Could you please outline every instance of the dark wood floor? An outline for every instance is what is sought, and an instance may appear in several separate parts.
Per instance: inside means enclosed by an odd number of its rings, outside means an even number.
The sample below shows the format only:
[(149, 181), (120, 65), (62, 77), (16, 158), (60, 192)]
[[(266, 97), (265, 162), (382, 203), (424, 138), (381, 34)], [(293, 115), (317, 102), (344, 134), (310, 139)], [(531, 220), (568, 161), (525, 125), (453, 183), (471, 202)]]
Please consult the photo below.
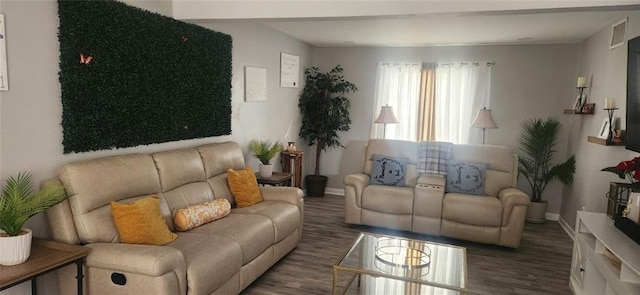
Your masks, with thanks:
[(540, 225), (526, 224), (520, 249), (516, 250), (500, 247), (438, 237), (386, 230), (372, 227), (348, 225), (344, 223), (343, 196), (328, 195), (320, 198), (305, 197), (305, 216), (302, 240), (298, 247), (276, 264), (244, 291), (242, 295), (309, 294), (331, 294), (332, 282), (332, 266), (346, 251), (360, 232), (372, 232), (396, 235), (457, 245), (467, 248), (469, 288), (471, 294), (495, 295), (510, 294), (571, 294), (569, 287), (569, 272), (571, 260), (572, 241), (557, 222), (548, 222)]

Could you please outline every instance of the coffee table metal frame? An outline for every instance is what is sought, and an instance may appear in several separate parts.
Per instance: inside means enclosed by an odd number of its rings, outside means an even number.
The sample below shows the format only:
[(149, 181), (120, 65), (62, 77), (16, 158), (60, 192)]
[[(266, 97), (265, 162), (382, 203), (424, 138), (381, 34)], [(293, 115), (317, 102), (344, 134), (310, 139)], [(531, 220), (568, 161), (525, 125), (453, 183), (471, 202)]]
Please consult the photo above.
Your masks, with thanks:
[[(357, 277), (360, 285), (361, 276), (365, 275), (373, 277), (381, 277), (386, 279), (429, 286), (456, 291), (460, 294), (467, 294), (468, 290), (467, 285), (468, 281), (467, 270), (467, 263), (466, 248), (457, 246), (399, 237), (377, 234), (361, 232), (354, 242), (338, 262), (333, 265), (333, 282), (332, 295), (341, 294), (345, 294)], [(349, 267), (341, 265), (345, 260), (359, 245), (368, 236), (372, 236), (378, 238), (403, 240), (410, 242), (417, 242), (435, 246), (456, 248), (462, 250), (462, 264), (461, 266), (462, 286), (456, 286), (450, 285), (402, 276), (398, 276), (380, 271), (376, 271), (355, 267)], [(340, 293), (338, 289), (338, 274), (340, 271), (352, 273), (353, 275), (349, 280), (344, 291)], [(371, 255), (375, 257), (375, 253), (368, 253), (367, 255)]]

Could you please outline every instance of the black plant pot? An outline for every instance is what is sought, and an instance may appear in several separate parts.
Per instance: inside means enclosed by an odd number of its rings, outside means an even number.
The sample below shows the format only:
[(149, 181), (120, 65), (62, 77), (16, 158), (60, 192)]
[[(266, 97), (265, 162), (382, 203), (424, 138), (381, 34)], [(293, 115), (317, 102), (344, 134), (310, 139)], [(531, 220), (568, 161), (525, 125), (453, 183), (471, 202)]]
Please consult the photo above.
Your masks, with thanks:
[(328, 178), (327, 176), (317, 175), (307, 175), (305, 178), (305, 184), (307, 192), (307, 196), (312, 197), (320, 197), (324, 196), (325, 190), (327, 184)]

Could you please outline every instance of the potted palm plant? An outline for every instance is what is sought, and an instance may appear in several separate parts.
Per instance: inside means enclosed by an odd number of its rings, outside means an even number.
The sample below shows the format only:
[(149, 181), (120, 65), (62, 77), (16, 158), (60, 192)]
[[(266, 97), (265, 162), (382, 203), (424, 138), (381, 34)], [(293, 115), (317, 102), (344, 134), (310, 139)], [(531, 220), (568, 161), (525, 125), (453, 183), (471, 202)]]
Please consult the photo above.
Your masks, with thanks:
[(562, 126), (558, 119), (553, 117), (545, 119), (538, 118), (526, 120), (522, 125), (522, 133), (520, 139), (521, 148), (522, 153), (519, 156), (519, 175), (524, 176), (531, 187), (531, 203), (528, 208), (526, 220), (533, 223), (543, 223), (545, 220), (545, 215), (547, 208), (547, 201), (542, 199), (543, 192), (550, 181), (556, 179), (566, 185), (571, 184), (576, 168), (576, 163), (574, 155), (568, 158), (565, 162), (553, 165), (553, 159), (556, 152), (555, 148), (557, 144), (560, 131)]
[(302, 122), (299, 136), (308, 142), (310, 146), (316, 145), (314, 174), (305, 176), (305, 184), (308, 196), (323, 196), (328, 178), (320, 174), (320, 160), (321, 152), (331, 147), (343, 147), (339, 140), (338, 131), (349, 131), (351, 122), (349, 115), (350, 102), (344, 94), (357, 91), (356, 86), (345, 80), (342, 74), (343, 69), (338, 65), (326, 73), (320, 73), (317, 67), (305, 68), (306, 83), (298, 104), (302, 117)]
[(26, 221), (33, 216), (46, 210), (56, 205), (66, 199), (67, 197), (62, 186), (47, 185), (34, 194), (32, 186), (31, 174), (20, 172), (17, 177), (9, 176), (0, 196), (0, 265), (14, 265), (22, 263), (27, 260), (30, 254), (31, 247), (32, 231), (23, 227)]
[(271, 161), (275, 156), (283, 150), (282, 146), (277, 140), (274, 144), (269, 140), (260, 141), (258, 140), (252, 140), (249, 145), (249, 149), (254, 155), (261, 163), (259, 167), (259, 173), (260, 177), (266, 178), (272, 176), (273, 168)]

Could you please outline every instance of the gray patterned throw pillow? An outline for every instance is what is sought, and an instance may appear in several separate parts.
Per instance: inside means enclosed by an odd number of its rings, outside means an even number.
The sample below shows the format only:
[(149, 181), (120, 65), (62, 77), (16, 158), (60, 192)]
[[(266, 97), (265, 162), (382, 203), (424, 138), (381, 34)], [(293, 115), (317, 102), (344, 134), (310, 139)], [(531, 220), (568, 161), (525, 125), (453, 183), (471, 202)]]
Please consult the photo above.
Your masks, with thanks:
[(375, 154), (373, 156), (372, 173), (370, 183), (375, 184), (393, 186), (405, 186), (405, 169), (408, 159), (399, 157), (391, 157)]
[(446, 192), (480, 195), (485, 195), (485, 173), (487, 168), (487, 164), (483, 164), (455, 161), (450, 161), (448, 165), (448, 173), (446, 177)]

